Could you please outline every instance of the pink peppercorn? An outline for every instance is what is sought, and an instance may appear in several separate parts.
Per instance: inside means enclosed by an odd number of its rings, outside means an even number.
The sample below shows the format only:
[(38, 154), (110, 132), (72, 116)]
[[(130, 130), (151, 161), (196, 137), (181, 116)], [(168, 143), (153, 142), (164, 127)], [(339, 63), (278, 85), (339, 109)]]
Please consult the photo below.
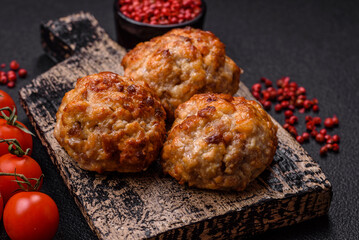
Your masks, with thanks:
[(261, 86), (258, 82), (257, 84), (254, 84), (251, 89), (252, 91), (256, 92), (260, 92), (261, 90)]
[(303, 132), (302, 136), (305, 141), (308, 141), (310, 137), (309, 133), (305, 132)]
[(326, 118), (324, 122), (324, 126), (327, 128), (332, 128), (334, 125), (332, 118)]
[(335, 152), (339, 152), (339, 145), (336, 143), (334, 143), (332, 147), (332, 150)]
[(337, 143), (340, 141), (340, 137), (337, 135), (333, 135), (332, 138), (333, 141)]
[(304, 140), (303, 136), (297, 136), (296, 139), (298, 142), (302, 144), (304, 141)]
[(320, 143), (324, 142), (325, 139), (324, 138), (323, 134), (320, 133), (316, 135), (315, 140)]
[(27, 71), (24, 69), (19, 69), (18, 73), (19, 77), (24, 78), (27, 76)]
[(17, 61), (15, 60), (14, 60), (10, 62), (10, 69), (14, 70), (18, 70), (19, 69), (19, 65)]
[(320, 155), (322, 156), (326, 155), (328, 150), (326, 146), (322, 146), (324, 147), (321, 147), (320, 151)]
[(7, 85), (10, 89), (11, 88), (15, 87), (15, 82), (13, 81), (11, 81), (7, 83)]

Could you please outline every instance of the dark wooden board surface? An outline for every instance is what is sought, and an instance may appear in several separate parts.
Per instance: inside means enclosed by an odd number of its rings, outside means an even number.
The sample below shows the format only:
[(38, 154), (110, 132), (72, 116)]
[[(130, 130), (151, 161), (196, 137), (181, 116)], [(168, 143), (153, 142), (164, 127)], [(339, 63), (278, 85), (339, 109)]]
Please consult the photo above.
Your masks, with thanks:
[[(66, 59), (35, 79), (28, 85), (20, 90), (20, 100), (41, 141), (47, 149), (50, 156), (90, 226), (100, 239), (184, 238), (189, 239), (197, 237), (206, 238), (227, 238), (255, 233), (293, 224), (326, 214), (329, 208), (332, 194), (331, 185), (319, 166), (291, 136), (280, 125), (278, 131), (279, 145), (272, 165), (243, 192), (223, 192), (202, 190), (179, 185), (175, 180), (162, 174), (160, 166), (155, 162), (146, 173), (124, 174), (114, 173), (102, 175), (82, 170), (72, 160), (53, 137), (55, 115), (65, 93), (74, 87), (77, 78), (102, 71), (112, 71), (120, 74), (124, 71), (119, 63), (126, 51), (112, 40), (108, 36), (91, 15), (86, 13), (80, 13), (57, 20), (42, 24), (43, 46), (57, 60)], [(242, 82), (237, 95), (253, 98)]]

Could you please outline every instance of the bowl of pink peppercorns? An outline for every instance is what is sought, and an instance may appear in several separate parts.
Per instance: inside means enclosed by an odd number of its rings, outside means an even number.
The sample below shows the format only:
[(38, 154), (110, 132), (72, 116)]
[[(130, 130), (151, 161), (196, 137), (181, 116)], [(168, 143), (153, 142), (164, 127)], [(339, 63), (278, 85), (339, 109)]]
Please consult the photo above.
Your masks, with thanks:
[(117, 34), (117, 39), (120, 45), (121, 45), (128, 49), (134, 47), (137, 43), (150, 40), (152, 38), (163, 34), (175, 28), (182, 28), (188, 26), (196, 28), (202, 28), (206, 11), (206, 6), (204, 0), (115, 0), (114, 8), (115, 14), (115, 19)]

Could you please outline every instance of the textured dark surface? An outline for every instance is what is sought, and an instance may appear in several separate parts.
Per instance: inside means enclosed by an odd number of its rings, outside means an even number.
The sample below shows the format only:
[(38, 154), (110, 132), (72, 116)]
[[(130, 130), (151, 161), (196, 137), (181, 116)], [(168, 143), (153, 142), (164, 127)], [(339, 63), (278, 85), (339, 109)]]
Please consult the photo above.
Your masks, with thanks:
[[(320, 109), (319, 116), (326, 117), (336, 113), (341, 121), (339, 128), (332, 131), (340, 134), (342, 138), (340, 154), (330, 154), (324, 158), (318, 157), (319, 145), (312, 142), (303, 146), (322, 167), (332, 184), (334, 193), (331, 208), (328, 216), (293, 226), (269, 232), (255, 238), (280, 239), (356, 239), (359, 231), (358, 216), (358, 149), (357, 124), (359, 120), (358, 101), (358, 62), (359, 12), (358, 1), (225, 1), (207, 0), (208, 8), (205, 29), (211, 30), (227, 44), (227, 53), (246, 71), (241, 80), (248, 86), (257, 81), (259, 77), (264, 76), (274, 79), (287, 75), (308, 89), (309, 97), (318, 97)], [(18, 105), (17, 91), (31, 79), (50, 68), (54, 63), (44, 55), (40, 43), (39, 22), (60, 17), (83, 10), (92, 12), (111, 37), (115, 37), (112, 9), (112, 1), (103, 2), (99, 1), (17, 1), (3, 0), (0, 4), (0, 61), (7, 63), (15, 57), (29, 72), (29, 77), (25, 80), (20, 80), (16, 88), (9, 90), (3, 86), (15, 99)], [(56, 200), (60, 211), (60, 224), (56, 239), (96, 239), (74, 202), (63, 182), (37, 138), (33, 155), (37, 159), (47, 177), (42, 189)], [(21, 108), (19, 119), (30, 126)], [(3, 228), (1, 228), (0, 239), (6, 239)], [(273, 114), (279, 121), (283, 121), (283, 116)]]

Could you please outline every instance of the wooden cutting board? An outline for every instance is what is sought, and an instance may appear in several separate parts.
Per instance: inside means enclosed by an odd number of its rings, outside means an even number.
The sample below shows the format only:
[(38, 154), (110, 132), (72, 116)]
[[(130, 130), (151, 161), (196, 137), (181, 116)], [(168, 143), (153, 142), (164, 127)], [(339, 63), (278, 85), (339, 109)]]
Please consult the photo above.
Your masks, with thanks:
[[(21, 103), (42, 142), (90, 226), (100, 239), (174, 239), (217, 238), (230, 239), (238, 236), (256, 233), (293, 224), (326, 214), (329, 208), (332, 194), (331, 185), (319, 166), (295, 140), (276, 122), (279, 128), (278, 132), (279, 144), (274, 160), (270, 167), (254, 181), (242, 192), (227, 192), (203, 190), (180, 185), (169, 176), (164, 176), (158, 163), (153, 164), (146, 172), (134, 174), (112, 173), (103, 175), (81, 170), (56, 141), (53, 134), (55, 115), (65, 93), (73, 88), (77, 78), (103, 71), (111, 71), (122, 74), (123, 70), (120, 63), (126, 51), (107, 35), (93, 16), (87, 13), (78, 13), (54, 21), (50, 21), (41, 25), (44, 50), (57, 61), (66, 59), (35, 79), (28, 85), (20, 90)], [(237, 94), (253, 100), (253, 97), (242, 82)]]

